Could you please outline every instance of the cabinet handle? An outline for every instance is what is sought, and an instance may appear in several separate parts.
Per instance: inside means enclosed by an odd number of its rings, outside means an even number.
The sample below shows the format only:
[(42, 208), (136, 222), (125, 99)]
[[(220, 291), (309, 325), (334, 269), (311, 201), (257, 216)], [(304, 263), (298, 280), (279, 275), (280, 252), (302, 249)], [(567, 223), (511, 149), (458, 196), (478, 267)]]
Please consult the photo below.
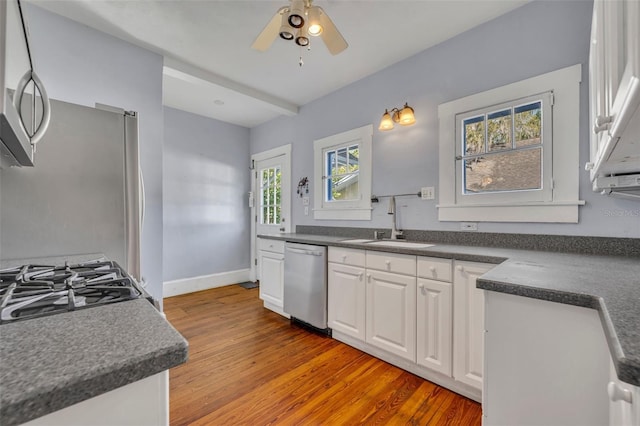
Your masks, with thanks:
[(463, 272), (464, 272), (464, 267), (462, 265), (458, 265), (456, 268), (458, 271)]
[(364, 280), (363, 279), (363, 274), (361, 271), (358, 275), (359, 282), (360, 281)]
[(619, 401), (624, 401), (631, 404), (632, 402), (632, 394), (630, 390), (623, 388), (614, 382), (609, 382), (607, 389), (610, 400), (614, 402)]
[(342, 258), (343, 263), (346, 263), (347, 256), (345, 255), (343, 255)]
[(385, 263), (388, 271), (389, 269), (390, 271), (391, 266), (391, 262), (390, 260), (386, 260)]
[(370, 282), (371, 282), (371, 274), (367, 274), (367, 281)]
[(424, 284), (418, 284), (418, 288), (420, 289), (424, 289)]
[(435, 274), (436, 270), (437, 269), (433, 266), (429, 267), (429, 270), (433, 273)]

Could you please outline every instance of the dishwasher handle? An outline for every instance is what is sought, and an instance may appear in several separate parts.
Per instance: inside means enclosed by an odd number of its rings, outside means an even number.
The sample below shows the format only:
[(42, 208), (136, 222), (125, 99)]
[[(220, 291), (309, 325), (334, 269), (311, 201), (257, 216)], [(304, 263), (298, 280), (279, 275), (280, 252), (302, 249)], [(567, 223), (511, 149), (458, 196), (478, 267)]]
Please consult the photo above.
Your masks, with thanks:
[(290, 247), (286, 247), (286, 250), (291, 252), (300, 254), (318, 256), (322, 256), (324, 252), (320, 251), (307, 250), (292, 248)]

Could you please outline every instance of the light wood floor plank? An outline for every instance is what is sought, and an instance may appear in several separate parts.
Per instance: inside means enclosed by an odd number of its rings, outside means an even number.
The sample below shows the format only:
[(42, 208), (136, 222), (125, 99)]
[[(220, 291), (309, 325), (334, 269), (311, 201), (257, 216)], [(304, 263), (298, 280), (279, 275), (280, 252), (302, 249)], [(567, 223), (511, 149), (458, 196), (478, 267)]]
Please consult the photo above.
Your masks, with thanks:
[(189, 341), (189, 362), (170, 370), (170, 425), (353, 425), (357, 424), (422, 425), (481, 425), (481, 409), (479, 404), (332, 339), (315, 334), (293, 325), (286, 319), (262, 307), (258, 289), (247, 289), (234, 285), (164, 299), (164, 309), (168, 319)]

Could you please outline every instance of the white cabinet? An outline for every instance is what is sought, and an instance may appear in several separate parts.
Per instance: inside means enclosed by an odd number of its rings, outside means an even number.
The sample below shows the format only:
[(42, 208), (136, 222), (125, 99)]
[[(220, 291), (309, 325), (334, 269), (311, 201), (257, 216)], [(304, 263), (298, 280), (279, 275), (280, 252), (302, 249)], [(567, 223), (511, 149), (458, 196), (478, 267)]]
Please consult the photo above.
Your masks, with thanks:
[(451, 282), (452, 274), (452, 261), (447, 259), (440, 259), (419, 257), (417, 265), (418, 276), (417, 283), (417, 294), (416, 361), (420, 365), (451, 377), (452, 339), (452, 286)]
[[(364, 341), (365, 339), (365, 296), (366, 292), (364, 275), (365, 269), (360, 267), (338, 264), (329, 262), (328, 267), (328, 327), (335, 331), (341, 332)], [(333, 249), (330, 246), (329, 251)]]
[(640, 2), (633, 0), (610, 1), (606, 0), (594, 0), (589, 66), (590, 78), (590, 120), (591, 128), (590, 151), (590, 161), (587, 165), (593, 180), (598, 176), (614, 173), (640, 172), (640, 144), (635, 136), (640, 125), (640, 41)]
[(111, 425), (130, 426), (156, 426), (169, 425), (169, 372), (167, 370), (83, 401), (60, 410), (22, 424), (22, 426), (107, 426)]
[(366, 318), (366, 341), (370, 344), (407, 359), (415, 362), (415, 345), (416, 311), (415, 299), (416, 295), (416, 277), (367, 269)]
[(607, 424), (609, 411), (607, 391), (610, 356), (606, 340), (597, 310), (496, 292), (485, 291), (486, 309), (486, 374), (483, 395), (483, 426), (501, 425), (598, 426)]
[(462, 261), (456, 261), (454, 266), (454, 277), (453, 281), (454, 295), (453, 309), (454, 313), (453, 318), (454, 349), (453, 356), (453, 376), (456, 380), (478, 389), (482, 389), (483, 372), (484, 308), (484, 291), (475, 287), (477, 278), (492, 269), (495, 265)]
[(640, 426), (640, 387), (623, 382), (618, 379), (616, 371), (612, 362), (610, 362), (610, 380), (607, 386), (607, 391), (609, 398), (609, 426)]
[(278, 313), (283, 314), (284, 268), (284, 242), (280, 241), (258, 239), (258, 269), (260, 284), (260, 297), (264, 302), (265, 307)]

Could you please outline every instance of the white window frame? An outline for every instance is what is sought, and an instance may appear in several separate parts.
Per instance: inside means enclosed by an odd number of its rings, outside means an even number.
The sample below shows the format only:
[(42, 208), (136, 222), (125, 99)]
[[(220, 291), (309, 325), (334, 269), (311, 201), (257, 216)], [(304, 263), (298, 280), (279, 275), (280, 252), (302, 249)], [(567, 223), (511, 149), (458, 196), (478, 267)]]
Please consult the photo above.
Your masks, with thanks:
[[(314, 219), (323, 220), (371, 220), (372, 154), (372, 145), (373, 125), (368, 125), (362, 127), (323, 138), (314, 141)], [(325, 169), (325, 152), (344, 146), (350, 146), (355, 144), (359, 145), (359, 173), (358, 182), (360, 195), (357, 200), (337, 200), (328, 202), (324, 199)]]
[[(439, 192), (438, 217), (440, 221), (531, 222), (578, 223), (578, 206), (585, 204), (579, 198), (579, 128), (581, 64), (572, 66), (439, 105), (438, 112), (440, 127), (439, 154)], [(463, 196), (460, 163), (455, 157), (460, 155), (461, 142), (457, 128), (459, 118), (466, 112), (484, 109), (541, 94), (553, 92), (552, 116), (542, 118), (551, 121), (551, 147), (543, 147), (543, 161), (550, 170), (543, 170), (543, 186), (547, 191), (524, 191), (478, 194)]]
[[(552, 201), (552, 118), (553, 92), (547, 92), (540, 94), (518, 99), (462, 113), (456, 115), (456, 185), (458, 189), (456, 193), (456, 205), (473, 205), (494, 203), (499, 204), (510, 204), (516, 201), (532, 202), (531, 201), (548, 202)], [(541, 136), (542, 142), (542, 168), (541, 172), (542, 180), (542, 189), (521, 190), (465, 194), (464, 189), (465, 183), (463, 177), (464, 160), (462, 158), (463, 141), (462, 128), (464, 120), (481, 115), (503, 110), (512, 107), (533, 103), (538, 101), (542, 103), (542, 118)], [(496, 150), (495, 154), (510, 152), (507, 150)]]

